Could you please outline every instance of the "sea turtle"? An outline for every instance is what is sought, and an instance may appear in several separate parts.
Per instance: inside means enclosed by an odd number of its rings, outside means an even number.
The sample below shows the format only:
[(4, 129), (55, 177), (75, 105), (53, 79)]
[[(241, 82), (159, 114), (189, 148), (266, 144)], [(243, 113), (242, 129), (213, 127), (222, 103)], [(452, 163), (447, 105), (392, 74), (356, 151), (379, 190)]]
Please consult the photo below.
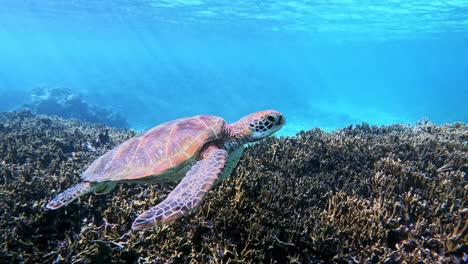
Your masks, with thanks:
[(196, 209), (211, 188), (229, 175), (242, 154), (245, 143), (254, 142), (269, 136), (279, 130), (285, 123), (285, 119), (280, 112), (272, 110), (266, 110), (248, 115), (234, 123), (228, 124), (221, 117), (202, 115), (179, 119), (162, 124), (138, 135), (114, 148), (94, 161), (81, 175), (82, 182), (75, 185), (59, 194), (45, 206), (49, 209), (57, 209), (92, 191), (96, 194), (104, 194), (109, 192), (115, 187), (117, 182), (140, 183), (150, 183), (181, 180), (174, 190), (160, 203), (137, 217), (132, 226), (134, 230), (148, 229), (161, 224), (173, 221)]

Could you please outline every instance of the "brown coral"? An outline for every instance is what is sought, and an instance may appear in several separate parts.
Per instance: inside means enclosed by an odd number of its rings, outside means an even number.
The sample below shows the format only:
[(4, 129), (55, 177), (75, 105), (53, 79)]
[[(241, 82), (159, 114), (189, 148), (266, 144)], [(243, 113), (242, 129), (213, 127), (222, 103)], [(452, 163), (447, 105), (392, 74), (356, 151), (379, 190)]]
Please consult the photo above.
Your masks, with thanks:
[(175, 184), (163, 184), (151, 186), (121, 185), (113, 192), (104, 196), (87, 196), (59, 211), (47, 211), (43, 207), (48, 199), (79, 180), (78, 175), (94, 158), (134, 135), (132, 131), (123, 131), (23, 113), (0, 114), (0, 191), (2, 195), (0, 225), (1, 262), (127, 262), (241, 262), (316, 263), (325, 261), (344, 262), (415, 262), (419, 260), (431, 262), (457, 262), (467, 250), (468, 222), (468, 189), (467, 185), (468, 155), (468, 126), (460, 123), (438, 126), (424, 121), (413, 127), (397, 125), (382, 127), (372, 127), (365, 124), (326, 133), (318, 129), (299, 133), (296, 137), (266, 140), (248, 148), (232, 176), (210, 192), (199, 211), (168, 226), (140, 232), (131, 232), (130, 225), (137, 214), (162, 200)]

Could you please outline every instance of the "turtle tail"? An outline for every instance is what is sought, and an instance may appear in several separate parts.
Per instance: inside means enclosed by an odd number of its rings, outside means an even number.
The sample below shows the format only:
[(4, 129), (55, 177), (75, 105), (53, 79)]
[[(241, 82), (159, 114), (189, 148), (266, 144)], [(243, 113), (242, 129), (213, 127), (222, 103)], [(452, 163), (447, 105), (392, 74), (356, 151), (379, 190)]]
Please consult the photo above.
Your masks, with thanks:
[(89, 182), (81, 182), (67, 189), (59, 194), (45, 206), (48, 209), (54, 210), (66, 205), (78, 198), (92, 191), (96, 188), (95, 185)]

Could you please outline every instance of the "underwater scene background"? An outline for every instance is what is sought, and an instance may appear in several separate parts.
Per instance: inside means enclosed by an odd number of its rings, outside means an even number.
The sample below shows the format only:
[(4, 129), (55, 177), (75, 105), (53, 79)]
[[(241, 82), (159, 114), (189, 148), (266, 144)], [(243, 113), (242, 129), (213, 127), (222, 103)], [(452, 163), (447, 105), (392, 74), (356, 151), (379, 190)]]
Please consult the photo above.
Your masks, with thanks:
[(288, 126), (280, 133), (293, 135), (302, 129), (317, 127), (328, 130), (362, 122), (374, 124), (413, 123), (425, 117), (436, 123), (467, 121), (468, 51), (468, 1), (303, 1), (215, 1), (193, 0), (159, 1), (95, 1), (91, 0), (75, 1), (3, 0), (0, 9), (0, 110), (9, 111), (25, 103), (36, 87), (65, 88), (81, 95), (88, 103), (113, 108), (127, 119), (131, 128), (143, 130), (165, 121), (201, 113), (219, 115), (231, 121), (259, 109), (272, 108), (282, 111), (288, 118)]
[[(232, 1), (212, 0), (68, 0), (0, 0), (0, 263), (468, 263), (468, 257), (468, 88), (468, 0), (405, 1), (401, 0)], [(143, 231), (132, 231), (132, 223), (138, 215), (165, 199), (178, 182), (138, 185), (120, 184), (107, 195), (87, 195), (59, 210), (46, 210), (47, 203), (59, 193), (81, 181), (80, 176), (91, 162), (142, 131), (169, 120), (200, 114), (218, 115), (230, 122), (262, 109), (277, 109), (285, 115), (286, 125), (272, 137), (248, 146), (230, 176), (210, 191), (198, 210), (170, 224)]]

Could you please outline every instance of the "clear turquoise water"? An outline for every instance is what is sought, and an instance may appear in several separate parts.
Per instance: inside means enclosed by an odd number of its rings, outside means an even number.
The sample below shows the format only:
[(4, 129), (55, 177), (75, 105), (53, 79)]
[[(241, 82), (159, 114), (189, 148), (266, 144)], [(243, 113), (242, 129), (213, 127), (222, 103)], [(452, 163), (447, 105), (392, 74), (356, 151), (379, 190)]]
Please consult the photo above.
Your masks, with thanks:
[(362, 122), (374, 124), (413, 123), (425, 117), (436, 123), (468, 121), (468, 1), (406, 1), (402, 0), (382, 1), (325, 0), (309, 1), (227, 1), (181, 0), (164, 1), (128, 0), (87, 1), (1, 0), (0, 9), (0, 111), (9, 111), (22, 102), (30, 89), (40, 85), (69, 88), (84, 94), (89, 102), (114, 107), (127, 116), (132, 127), (141, 130), (171, 119), (203, 113), (224, 116), (229, 122), (256, 110), (271, 108), (283, 111), (289, 121), (282, 134), (293, 134), (302, 129), (317, 127), (332, 129)]

